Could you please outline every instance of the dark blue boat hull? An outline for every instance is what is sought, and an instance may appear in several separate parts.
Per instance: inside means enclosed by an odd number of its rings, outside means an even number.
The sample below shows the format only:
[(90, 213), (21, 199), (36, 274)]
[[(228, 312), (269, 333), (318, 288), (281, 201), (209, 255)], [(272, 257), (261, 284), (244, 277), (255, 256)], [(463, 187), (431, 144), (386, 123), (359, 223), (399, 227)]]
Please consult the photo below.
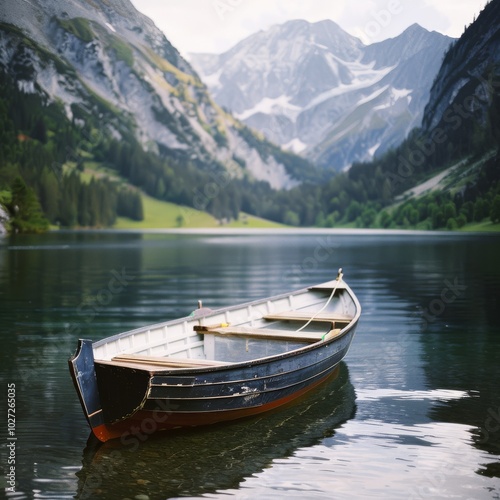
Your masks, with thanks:
[(93, 430), (102, 441), (132, 433), (210, 424), (257, 414), (285, 404), (315, 387), (328, 378), (347, 353), (357, 325), (353, 322), (341, 335), (328, 341), (316, 343), (298, 350), (280, 355), (248, 362), (205, 368), (147, 370), (114, 365), (104, 362), (95, 361), (96, 384), (101, 403), (103, 424)]

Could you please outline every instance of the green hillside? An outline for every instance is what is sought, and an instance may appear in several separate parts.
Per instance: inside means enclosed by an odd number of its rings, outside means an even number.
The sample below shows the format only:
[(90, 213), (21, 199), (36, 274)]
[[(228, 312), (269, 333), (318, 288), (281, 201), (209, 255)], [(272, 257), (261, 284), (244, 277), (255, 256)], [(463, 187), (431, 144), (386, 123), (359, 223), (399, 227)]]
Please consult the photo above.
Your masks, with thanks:
[(112, 227), (118, 229), (156, 229), (179, 228), (204, 228), (227, 227), (266, 228), (272, 228), (285, 227), (279, 224), (246, 214), (240, 214), (239, 219), (222, 224), (210, 214), (186, 206), (182, 206), (156, 199), (142, 193), (142, 200), (144, 212), (144, 218), (140, 221), (134, 221), (128, 218), (122, 217), (118, 217), (116, 222)]

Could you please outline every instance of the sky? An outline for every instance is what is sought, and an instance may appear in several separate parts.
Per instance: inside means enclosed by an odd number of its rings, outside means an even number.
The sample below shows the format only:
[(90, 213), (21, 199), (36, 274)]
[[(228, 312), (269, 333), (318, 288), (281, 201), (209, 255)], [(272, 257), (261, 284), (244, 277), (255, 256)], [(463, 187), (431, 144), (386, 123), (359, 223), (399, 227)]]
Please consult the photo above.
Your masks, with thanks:
[(256, 32), (293, 19), (303, 19), (312, 22), (328, 19), (333, 20), (349, 33), (360, 38), (366, 45), (399, 35), (410, 25), (417, 23), (430, 31), (437, 31), (446, 35), (458, 38), (484, 7), (487, 0), (283, 0), (131, 0), (135, 7), (154, 21), (157, 27), (161, 29), (172, 44), (187, 58), (190, 52), (223, 53), (241, 40)]

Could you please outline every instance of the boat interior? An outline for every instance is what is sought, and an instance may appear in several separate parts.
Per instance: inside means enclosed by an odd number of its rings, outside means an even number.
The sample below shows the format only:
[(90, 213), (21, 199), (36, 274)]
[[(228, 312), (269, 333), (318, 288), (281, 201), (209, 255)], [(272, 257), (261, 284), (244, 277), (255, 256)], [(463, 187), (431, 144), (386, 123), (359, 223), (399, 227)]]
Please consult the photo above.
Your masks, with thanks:
[(128, 332), (93, 344), (95, 362), (138, 369), (150, 370), (215, 367), (272, 356), (298, 349), (312, 343), (328, 340), (341, 335), (343, 331), (356, 316), (357, 312), (355, 303), (343, 284), (334, 281), (318, 287), (311, 288), (299, 294), (285, 295), (265, 301), (260, 301), (222, 310), (212, 311), (203, 308), (201, 313), (195, 311), (186, 318)]

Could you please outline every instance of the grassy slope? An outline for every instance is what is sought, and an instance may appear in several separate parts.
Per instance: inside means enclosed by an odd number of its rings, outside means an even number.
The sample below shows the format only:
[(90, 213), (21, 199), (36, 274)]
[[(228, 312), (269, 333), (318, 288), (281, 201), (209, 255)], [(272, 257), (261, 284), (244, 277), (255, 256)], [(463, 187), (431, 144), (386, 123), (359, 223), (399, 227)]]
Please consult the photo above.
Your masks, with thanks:
[[(136, 221), (123, 217), (119, 217), (113, 228), (120, 229), (156, 229), (179, 228), (202, 228), (221, 227), (218, 221), (208, 213), (172, 203), (156, 199), (141, 192), (144, 214), (144, 220)], [(105, 176), (130, 187), (135, 188), (113, 170), (103, 167), (100, 163), (88, 160), (85, 164), (85, 171), (79, 174), (84, 181), (89, 182), (94, 177), (101, 177)], [(223, 227), (234, 228), (278, 228), (287, 226), (246, 214), (240, 214), (240, 219), (224, 225)]]
[(471, 223), (466, 225), (460, 229), (460, 231), (479, 232), (500, 232), (500, 223), (493, 223), (489, 220), (485, 220), (478, 223)]
[[(182, 207), (172, 203), (161, 201), (144, 194), (142, 194), (144, 217), (143, 221), (136, 221), (123, 217), (118, 217), (116, 224), (112, 227), (119, 229), (153, 229), (183, 227), (216, 227), (217, 221), (209, 214), (186, 207)], [(182, 222), (178, 222), (178, 217), (182, 217)]]
[[(496, 151), (492, 150), (486, 152), (482, 158), (478, 160), (463, 160), (459, 161), (437, 173), (434, 173), (417, 185), (396, 197), (394, 203), (385, 209), (390, 211), (409, 199), (414, 199), (425, 195), (432, 191), (438, 190), (443, 191), (448, 191), (453, 194), (465, 186), (468, 181), (473, 182), (477, 176), (485, 162), (493, 157)], [(500, 223), (493, 224), (489, 217), (480, 222), (469, 223), (457, 230), (465, 232), (500, 232)]]
[[(134, 221), (120, 216), (113, 227), (117, 229), (146, 229), (187, 228), (200, 228), (221, 227), (217, 220), (207, 213), (190, 208), (163, 201), (158, 200), (144, 194), (142, 194), (144, 214), (144, 220), (140, 221)], [(285, 226), (262, 219), (244, 214), (242, 214), (239, 221), (233, 221), (223, 227), (267, 228), (277, 228)]]
[[(148, 229), (189, 228), (213, 228), (217, 227), (238, 228), (285, 228), (286, 226), (245, 214), (241, 214), (239, 221), (233, 221), (223, 226), (220, 225), (217, 220), (207, 213), (155, 199), (143, 194), (143, 204), (145, 217), (143, 221), (134, 221), (124, 217), (119, 217), (113, 228), (120, 229), (135, 229), (139, 230)], [(476, 232), (500, 232), (500, 224), (494, 224), (489, 221), (484, 221), (480, 223), (468, 224), (459, 230), (461, 231)], [(355, 228), (354, 223), (336, 226), (339, 228)], [(183, 224), (179, 225), (177, 218), (183, 216)]]

